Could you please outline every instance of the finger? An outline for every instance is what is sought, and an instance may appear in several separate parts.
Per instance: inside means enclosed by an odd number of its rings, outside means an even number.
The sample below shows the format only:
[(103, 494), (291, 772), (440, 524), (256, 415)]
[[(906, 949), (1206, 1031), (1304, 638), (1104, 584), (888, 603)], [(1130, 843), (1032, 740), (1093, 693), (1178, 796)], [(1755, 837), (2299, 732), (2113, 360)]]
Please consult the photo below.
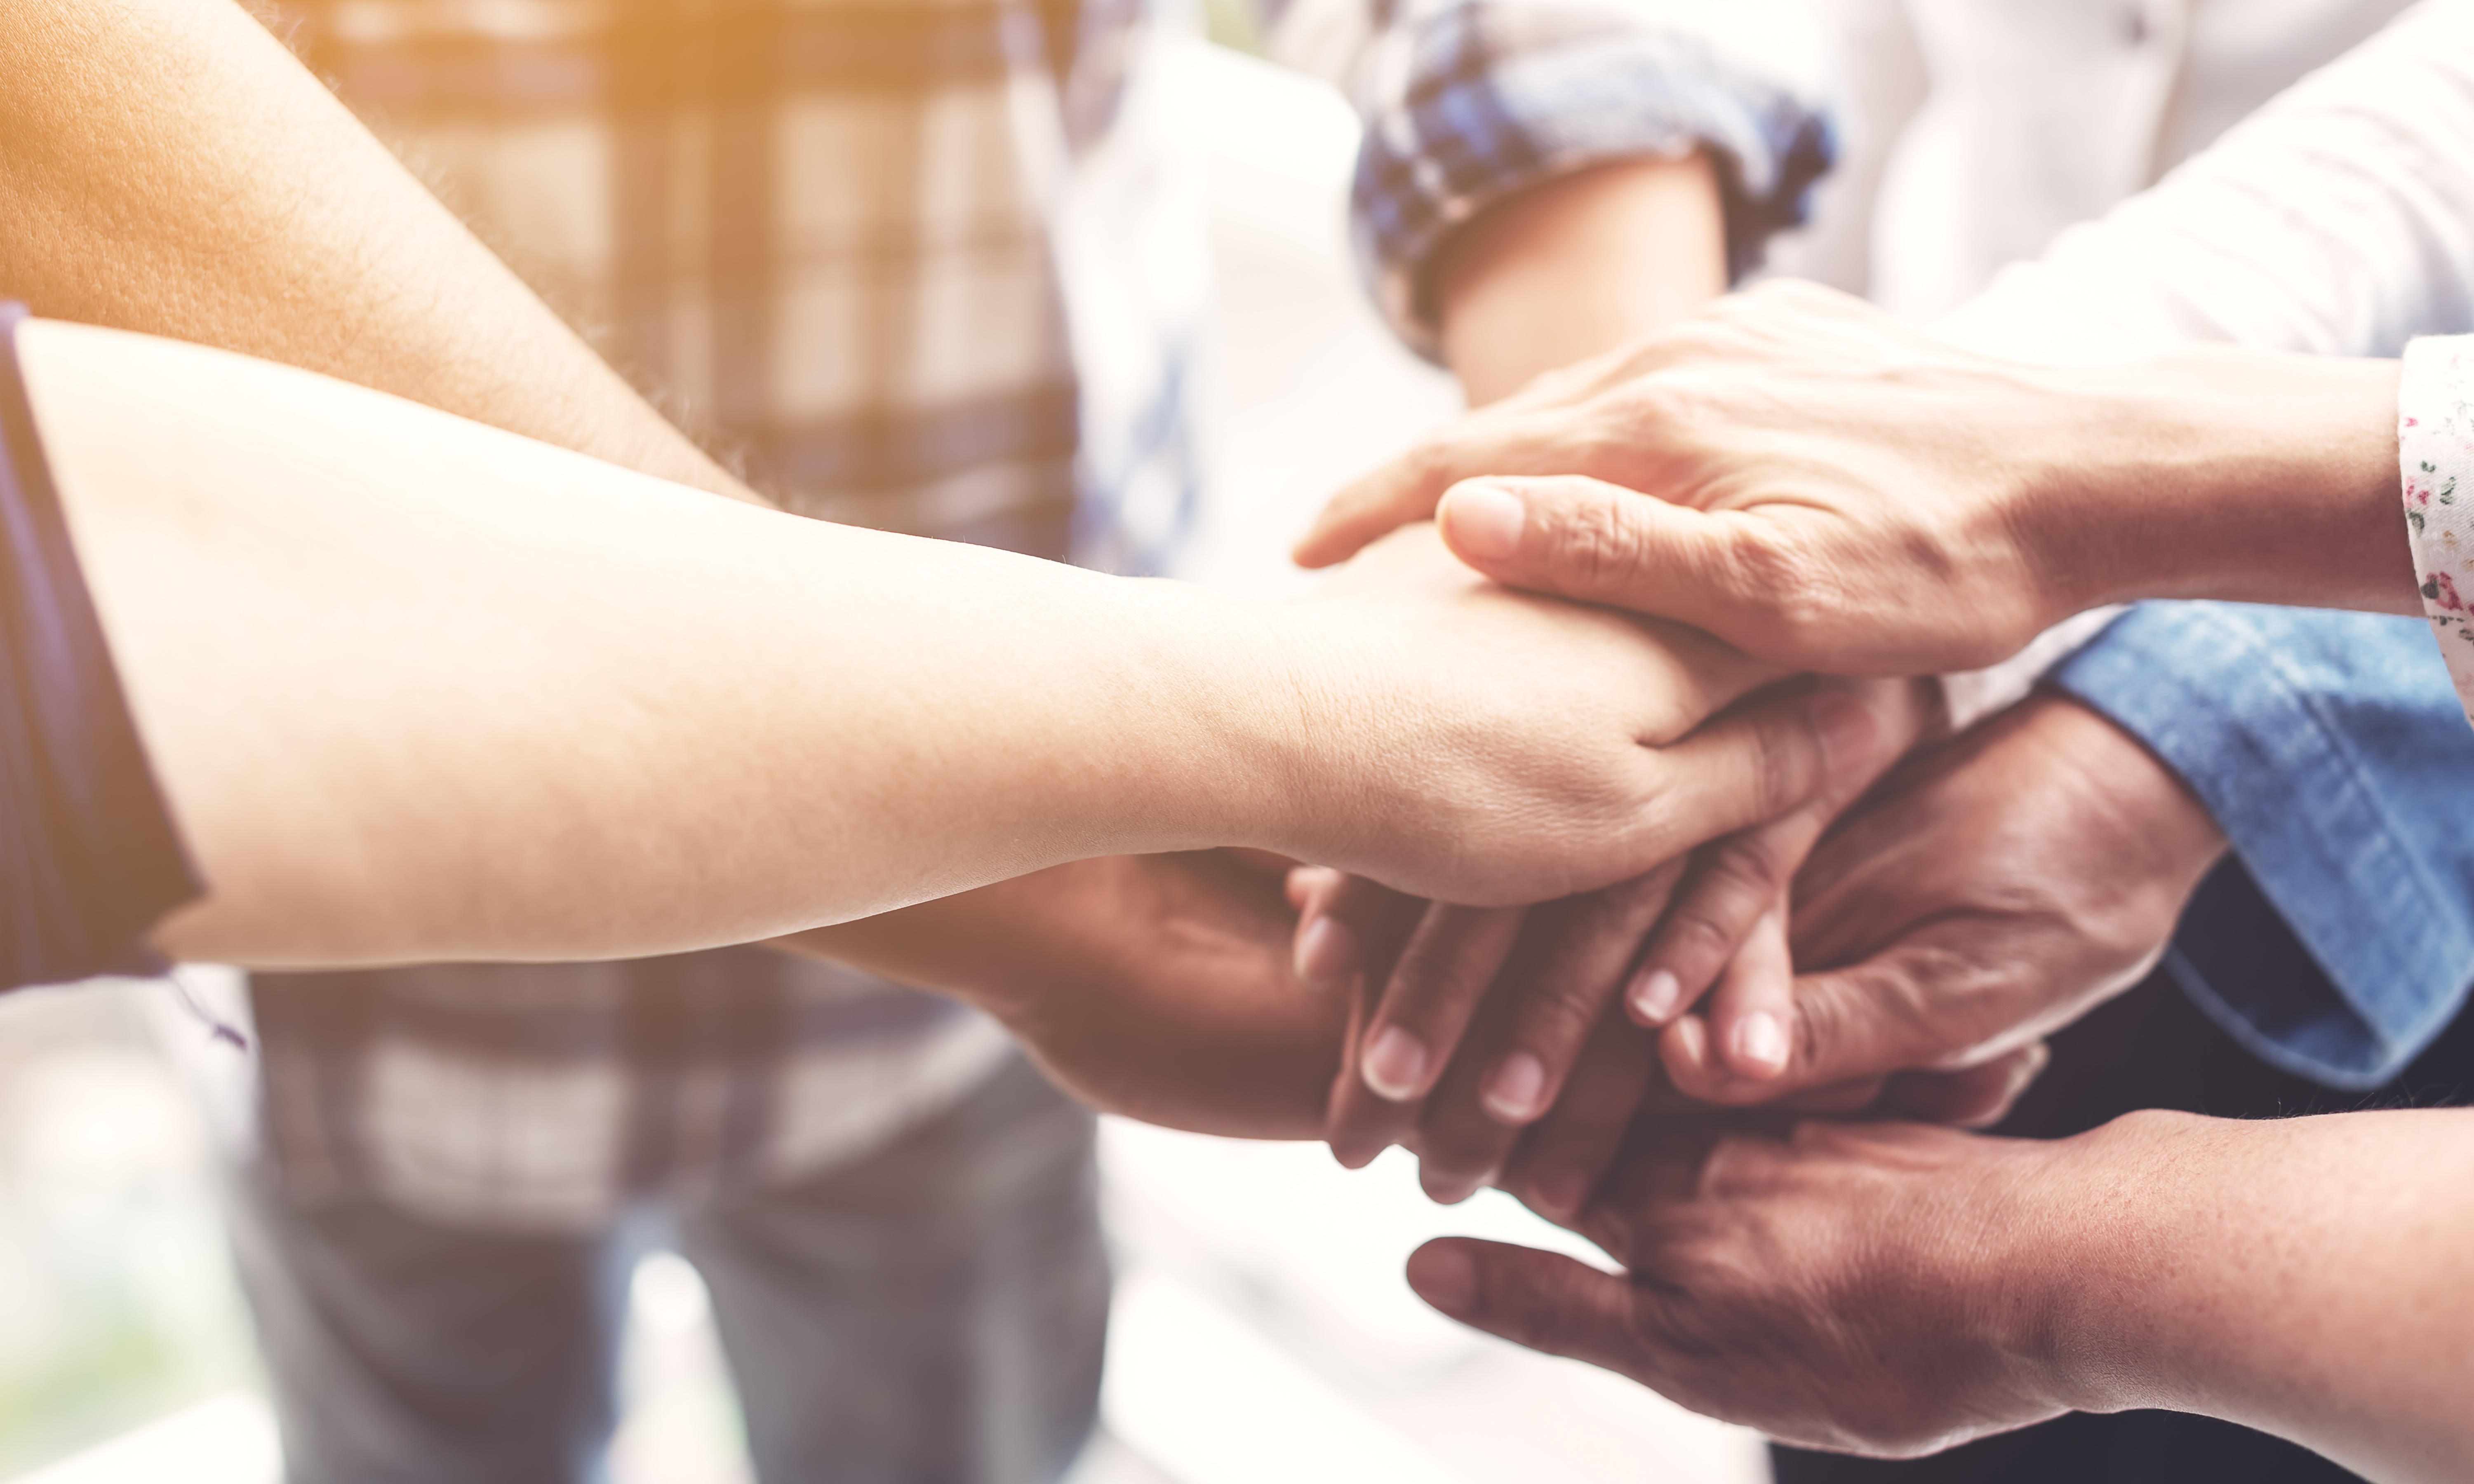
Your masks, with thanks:
[(1355, 1089), (1343, 1087), (1335, 1101), (1326, 1137), (1336, 1157), (1348, 1167), (1360, 1167), (1416, 1126), (1419, 1105), (1450, 1059), (1486, 987), (1492, 982), (1514, 946), (1526, 908), (1467, 908), (1436, 902), (1425, 909), (1385, 979), (1356, 1050), (1359, 1072)]
[(1545, 1116), (1529, 1128), (1507, 1165), (1501, 1184), (1548, 1220), (1569, 1225), (1583, 1213), (1614, 1161), (1637, 1113), (1647, 1099), (1662, 1090), (1656, 1038), (1611, 1012), (1597, 1026), (1557, 1100)]
[(1405, 1270), (1410, 1286), (1431, 1306), (1464, 1324), (1546, 1353), (1572, 1357), (1653, 1384), (1659, 1368), (1654, 1351), (1635, 1329), (1639, 1294), (1624, 1276), (1600, 1272), (1568, 1257), (1472, 1238), (1447, 1237), (1427, 1242), (1411, 1255)]
[(1819, 809), (1808, 806), (1773, 823), (1714, 842), (1697, 853), (1689, 875), (1672, 906), (1657, 925), (1626, 990), (1625, 1006), (1635, 1022), (1654, 1030), (1694, 1007), (1716, 981), (1763, 919), (1783, 898), (1800, 865), (1826, 824)]
[(1877, 1108), (1883, 1116), (1936, 1122), (1963, 1128), (1988, 1128), (2004, 1120), (2016, 1103), (2050, 1064), (2050, 1053), (2040, 1040), (1976, 1066), (1957, 1070), (1906, 1072), (1889, 1079)]
[(1790, 567), (1776, 552), (1777, 524), (1767, 517), (1724, 511), (1710, 513), (1676, 505), (1620, 485), (1571, 474), (1514, 478), (1516, 469), (1498, 468), (1451, 487), (1436, 504), (1436, 518), (1446, 544), (1466, 564), (1505, 585), (1685, 622), (1764, 658), (1802, 664), (1802, 654), (1783, 652), (1779, 609), (1802, 595), (1779, 588)]
[(1631, 848), (1639, 859), (1670, 860), (1712, 840), (1773, 822), (1867, 770), (1881, 727), (1869, 705), (1839, 690), (1827, 688), (1806, 693), (1790, 692), (1755, 700), (1708, 723), (1680, 742), (1638, 750), (1642, 796), (1657, 802), (1637, 814)]
[(1450, 1066), (1425, 1101), (1416, 1133), (1421, 1182), (1430, 1198), (1456, 1204), (1497, 1176), (1522, 1128), (1546, 1112), (1560, 1095), (1594, 1027), (1606, 1017), (1642, 935), (1656, 920), (1683, 869), (1678, 861), (1628, 883), (1532, 909), (1519, 941)]
[(1480, 473), (1525, 473), (1573, 467), (1591, 451), (1577, 434), (1577, 415), (1565, 408), (1523, 407), (1510, 416), (1475, 417), (1415, 447), (1347, 485), (1334, 495), (1293, 549), (1293, 560), (1309, 569), (1337, 563), (1398, 526), (1432, 517), (1444, 491), (1460, 479)]
[(1594, 1026), (1603, 1018), (1637, 953), (1641, 939), (1661, 918), (1686, 865), (1680, 859), (1618, 885), (1558, 903), (1546, 911), (1547, 924), (1538, 955), (1506, 989), (1515, 1004), (1506, 1048), (1488, 1067), (1479, 1092), (1487, 1113), (1503, 1125), (1524, 1127), (1551, 1107)]
[(1363, 877), (1322, 868), (1302, 868), (1291, 873), (1287, 889), (1300, 915), (1293, 940), (1294, 968), (1301, 983), (1326, 993), (1343, 993), (1367, 971), (1370, 947), (1395, 949), (1425, 903)]
[(1724, 1072), (1736, 1078), (1758, 1083), (1773, 1083), (1785, 1072), (1790, 1057), (1790, 1028), (1797, 1011), (1793, 967), (1786, 941), (1784, 900), (1774, 897), (1769, 910), (1758, 919), (1743, 945), (1720, 976), (1708, 1012), (1710, 1045)]
[(1876, 724), (1858, 754), (1833, 759), (1822, 792), (1784, 816), (1703, 848), (1669, 911), (1641, 955), (1626, 993), (1627, 1010), (1639, 1024), (1661, 1026), (1698, 1003), (1773, 904), (1783, 898), (1819, 840), (1845, 808), (1878, 782), (1938, 718), (1938, 684), (1899, 682), (1831, 682), (1871, 710)]
[(1714, 1039), (1720, 1028), (1689, 1017), (1669, 1027), (1660, 1048), (1666, 1074), (1686, 1096), (1730, 1107), (1769, 1102), (1788, 1093), (1913, 1068), (1940, 1065), (1977, 1045), (1982, 1033), (1968, 1009), (1980, 971), (1930, 933), (1904, 939), (1857, 966), (1796, 977), (1792, 982), (1785, 1065), (1774, 1076), (1749, 1079)]

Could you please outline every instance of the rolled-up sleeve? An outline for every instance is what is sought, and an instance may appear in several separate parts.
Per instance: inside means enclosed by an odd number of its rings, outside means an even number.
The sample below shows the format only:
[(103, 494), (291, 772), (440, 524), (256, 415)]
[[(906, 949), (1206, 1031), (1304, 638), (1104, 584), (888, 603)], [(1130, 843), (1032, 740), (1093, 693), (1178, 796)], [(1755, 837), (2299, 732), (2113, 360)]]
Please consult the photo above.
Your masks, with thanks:
[(1357, 76), (1366, 131), (1352, 193), (1359, 258), (1385, 314), (1412, 347), (1433, 353), (1433, 318), (1419, 292), (1428, 259), (1452, 230), (1497, 201), (1559, 176), (1620, 159), (1683, 156), (1706, 149), (1717, 165), (1725, 200), (1730, 263), (1738, 275), (1756, 266), (1771, 234), (1803, 222), (1809, 188), (1830, 167), (1833, 151), (1827, 116), (1812, 89), (1797, 85), (1786, 69), (1769, 72), (1674, 18), (1675, 6), (1655, 10), (1607, 1), (1560, 4), (1524, 0), (1460, 0), (1403, 8), (1373, 41)]
[(154, 972), (163, 966), (147, 945), (147, 933), (162, 916), (202, 892), (150, 766), (76, 558), (15, 359), (14, 337), (24, 310), (0, 304), (0, 812), (8, 842), (0, 851), (0, 990), (114, 972)]
[(2423, 620), (2213, 603), (2140, 604), (2052, 674), (2051, 681), (2135, 734), (2189, 782), (2226, 834), (2235, 856), (2196, 893), (2172, 944), (2167, 967), (2203, 1008), (2264, 1060), (2334, 1088), (2371, 1088), (2390, 1079), (2452, 1020), (2474, 979), (2474, 741)]

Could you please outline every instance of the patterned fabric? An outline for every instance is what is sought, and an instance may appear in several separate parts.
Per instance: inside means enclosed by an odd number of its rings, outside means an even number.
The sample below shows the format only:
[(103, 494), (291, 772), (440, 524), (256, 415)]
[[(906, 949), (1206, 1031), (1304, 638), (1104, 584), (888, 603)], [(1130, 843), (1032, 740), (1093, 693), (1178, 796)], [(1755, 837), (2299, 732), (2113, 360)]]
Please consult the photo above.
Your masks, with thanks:
[(2474, 336), (2419, 337), (2407, 346), (2400, 389), (2398, 429), (2404, 509), (2426, 612), (2469, 723), (2474, 723), (2474, 614), (2466, 601), (2474, 595)]
[(145, 938), (161, 917), (203, 892), (148, 762), (71, 541), (16, 362), (15, 334), (27, 313), (21, 305), (0, 302), (0, 812), (9, 845), (0, 861), (0, 991), (110, 972), (154, 973), (163, 967)]
[(1811, 186), (1831, 165), (1834, 145), (1824, 114), (1786, 76), (1739, 61), (1694, 30), (1646, 22), (1637, 6), (1579, 0), (1536, 5), (1489, 0), (1402, 0), (1401, 12), (1362, 64), (1362, 104), (1370, 121), (1353, 189), (1360, 264), (1392, 323), (1414, 347), (1434, 351), (1433, 306), (1423, 299), (1418, 271), (1448, 233), (1496, 201), (1547, 180), (1616, 159), (1681, 156), (1703, 147), (1714, 157), (1725, 197), (1730, 269), (1737, 277), (1755, 268), (1770, 236), (1803, 222)]
[[(1193, 519), (1197, 475), (1185, 412), (1189, 349), (1208, 284), (1200, 183), (1173, 158), (1156, 56), (1186, 29), (1173, 0), (284, 0), (279, 29), (310, 65), (648, 395), (795, 513), (1142, 571), (1163, 568)], [(1005, 1056), (1003, 1033), (977, 1014), (822, 965), (743, 949), (605, 966), (483, 966), (255, 979), (264, 1150), (293, 1195), (378, 1193), (414, 1212), (471, 1225), (579, 1231), (644, 1190), (699, 1195), (800, 1179), (861, 1155), (963, 1095)], [(1405, 150), (1453, 152), (1446, 204), (1430, 171), (1376, 169), (1359, 190), (1358, 210), (1425, 227), (1371, 233), (1382, 275), (1407, 282), (1451, 221), (1507, 190), (1620, 151), (1617, 98), (1637, 86), (1641, 152), (1685, 149), (1681, 120), (1703, 115), (1721, 150), (1753, 154), (1762, 127), (1820, 138), (1812, 114), (1787, 125), (1769, 92), (1751, 113), (1727, 113), (1680, 44), (1651, 72), (1605, 28), (1594, 50), (1567, 28), (1465, 19), (1481, 48), (1449, 52), (1450, 90), (1492, 102), (1455, 132), (1450, 109), (1373, 87), (1366, 97)], [(1382, 0), (1330, 0), (1353, 19), (1347, 74), (1387, 23), (1427, 25), (1453, 6), (1395, 17)], [(1762, 162), (1744, 167), (1739, 208), (1793, 173)], [(1561, 129), (1544, 115), (1582, 98), (1596, 122)], [(1486, 61), (1525, 68), (1520, 86), (1488, 89)], [(1664, 108), (1655, 88), (1690, 93), (1691, 107)]]

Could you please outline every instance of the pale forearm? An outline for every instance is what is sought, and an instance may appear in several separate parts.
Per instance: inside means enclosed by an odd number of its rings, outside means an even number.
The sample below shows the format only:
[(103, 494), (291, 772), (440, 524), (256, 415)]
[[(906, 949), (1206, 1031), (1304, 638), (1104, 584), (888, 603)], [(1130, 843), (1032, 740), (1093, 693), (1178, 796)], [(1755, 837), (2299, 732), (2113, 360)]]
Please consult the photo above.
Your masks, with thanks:
[(161, 4), (0, 0), (0, 296), (28, 302), (36, 313), (217, 346), (327, 373), (679, 482), (743, 496), (746, 491), (645, 403), (443, 206), (269, 35), (231, 0), (170, 0)]
[(1174, 585), (1122, 582), (1024, 558), (804, 521), (706, 496), (304, 373), (162, 342), (38, 322), (20, 332), (19, 347), (47, 451), (140, 728), (210, 896), (163, 930), (169, 950), (266, 964), (631, 954), (764, 937), (907, 904), (1085, 855), (1269, 840), (1302, 808), (1296, 717), (1261, 610)]
[(1604, 165), (1539, 185), (1496, 204), (1447, 241), (1430, 271), (1443, 356), (1473, 405), (1492, 401), (1520, 388), (1538, 374), (1610, 349), (1623, 341), (1691, 312), (1727, 289), (1725, 221), (1714, 171), (1704, 154), (1678, 160), (1650, 159)]
[(2070, 1142), (2056, 1177), (2042, 1187), (2043, 1218), (2019, 1222), (2011, 1284), (2036, 1295), (2029, 1306), (2059, 1403), (2092, 1411), (2156, 1406), (2217, 1415), (2294, 1439), (2381, 1481), (2462, 1479), (2474, 1467), (2474, 1421), (2463, 1404), (2463, 1381), (2474, 1366), (2474, 1292), (2461, 1249), (2474, 1218), (2474, 1112), (2431, 1109), (2245, 1123), (2163, 1113), (2139, 1114)]
[(2050, 419), (2023, 447), (2035, 467), (2018, 495), (2023, 526), (2032, 529), (2041, 565), (2062, 587), (2056, 607), (2067, 612), (2120, 599), (2188, 597), (2400, 612), (2420, 611), (2400, 500), (2397, 363), (2231, 350), (2191, 352), (2122, 369), (2018, 373), (2048, 388)]

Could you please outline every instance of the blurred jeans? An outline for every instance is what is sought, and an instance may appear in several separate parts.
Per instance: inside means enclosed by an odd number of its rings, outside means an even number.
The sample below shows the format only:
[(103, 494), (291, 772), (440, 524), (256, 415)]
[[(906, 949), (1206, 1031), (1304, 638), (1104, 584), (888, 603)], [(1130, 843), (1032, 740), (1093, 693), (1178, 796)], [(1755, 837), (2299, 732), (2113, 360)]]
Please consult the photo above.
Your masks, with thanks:
[[(745, 1414), (751, 1458), (764, 1484), (1051, 1484), (1073, 1462), (1095, 1421), (1110, 1283), (1097, 1213), (1094, 1120), (1019, 1058), (970, 1098), (874, 1155), (795, 1186), (731, 1195), (674, 1212), (677, 1248), (702, 1272)], [(372, 1202), (287, 1204), (255, 1170), (230, 1182), (231, 1233), (277, 1401), (291, 1484), (578, 1484), (602, 1477), (628, 1275), (642, 1245), (622, 1232), (551, 1236), (452, 1230)]]

